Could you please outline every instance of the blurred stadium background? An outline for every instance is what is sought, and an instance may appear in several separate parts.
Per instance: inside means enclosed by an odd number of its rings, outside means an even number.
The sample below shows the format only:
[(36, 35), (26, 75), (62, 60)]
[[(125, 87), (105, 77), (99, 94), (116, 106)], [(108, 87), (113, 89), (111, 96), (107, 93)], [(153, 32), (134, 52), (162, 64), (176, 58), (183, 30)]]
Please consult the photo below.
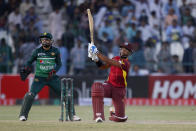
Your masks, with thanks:
[[(0, 130), (75, 130), (79, 131), (102, 130), (114, 131), (124, 130), (153, 131), (151, 130), (168, 131), (170, 130), (175, 131), (196, 130), (196, 114), (195, 110), (196, 98), (196, 0), (0, 0)], [(33, 106), (28, 121), (24, 123), (18, 122), (18, 116), (20, 109), (20, 105), (25, 94), (29, 90), (32, 83), (34, 74), (32, 73), (25, 82), (21, 81), (19, 75), (19, 69), (28, 59), (35, 48), (40, 47), (38, 38), (41, 32), (51, 32), (54, 38), (54, 45), (59, 48), (61, 55), (63, 65), (57, 75), (74, 78), (74, 100), (77, 105), (76, 110), (77, 114), (82, 118), (82, 122), (66, 123), (59, 123), (58, 119), (60, 115), (59, 99), (51, 89), (46, 87), (37, 95), (34, 104), (39, 106)], [(91, 84), (96, 81), (104, 81), (107, 77), (108, 71), (104, 71), (98, 70), (96, 66), (87, 56), (87, 47), (90, 37), (87, 14), (85, 10), (89, 7), (94, 17), (95, 37), (95, 43), (100, 51), (107, 56), (111, 58), (119, 53), (119, 44), (126, 42), (133, 44), (136, 50), (135, 54), (129, 57), (132, 66), (128, 78), (126, 115), (130, 117), (126, 123), (120, 124), (115, 124), (108, 121), (108, 106), (105, 107), (106, 122), (102, 124), (95, 124), (92, 120), (91, 95)], [(111, 106), (111, 100), (105, 98), (105, 104)], [(39, 105), (53, 105), (51, 106), (41, 106)]]
[[(90, 8), (94, 17), (95, 37), (95, 43), (102, 53), (111, 58), (118, 54), (119, 44), (126, 42), (133, 44), (136, 50), (134, 55), (130, 56), (129, 59), (132, 65), (128, 78), (127, 97), (127, 105), (196, 105), (196, 27), (196, 0), (0, 0), (0, 105), (12, 105), (21, 104), (24, 95), (29, 89), (33, 79), (33, 74), (29, 76), (25, 82), (22, 82), (19, 77), (19, 69), (28, 59), (35, 48), (39, 46), (38, 36), (42, 32), (51, 32), (54, 38), (54, 45), (59, 48), (61, 55), (63, 65), (58, 73), (61, 76), (73, 77), (75, 89), (74, 92), (75, 103), (79, 105), (91, 105), (90, 86), (95, 81), (103, 81), (107, 78), (108, 71), (104, 71), (98, 70), (96, 66), (87, 56), (87, 47), (90, 37), (86, 9)], [(35, 104), (47, 104), (58, 105), (59, 101), (50, 88), (46, 87), (39, 94), (36, 98)], [(106, 103), (110, 105), (111, 101), (106, 99)]]

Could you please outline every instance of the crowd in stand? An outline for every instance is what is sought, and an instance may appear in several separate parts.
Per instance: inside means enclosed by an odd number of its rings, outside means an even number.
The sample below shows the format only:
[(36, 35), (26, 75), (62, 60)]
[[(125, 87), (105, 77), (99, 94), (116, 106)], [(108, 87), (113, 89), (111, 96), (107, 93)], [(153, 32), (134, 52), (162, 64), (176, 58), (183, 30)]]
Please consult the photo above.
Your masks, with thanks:
[(86, 9), (90, 8), (94, 18), (95, 38), (95, 44), (101, 52), (111, 58), (119, 54), (119, 45), (125, 42), (132, 43), (135, 49), (135, 53), (129, 57), (132, 67), (129, 75), (145, 75), (151, 73), (170, 73), (174, 74), (179, 73), (196, 73), (196, 0), (49, 0), (0, 0), (0, 73), (18, 73), (20, 67), (25, 63), (32, 53), (32, 50), (39, 46), (39, 34), (43, 32), (51, 32), (54, 40), (54, 46), (58, 47), (60, 51), (62, 60), (62, 67), (58, 73), (59, 75), (70, 74), (78, 75), (87, 74), (92, 74), (104, 75), (107, 73), (96, 69), (96, 65), (91, 62), (90, 61), (87, 56), (87, 45), (90, 40), (89, 35), (88, 19)]

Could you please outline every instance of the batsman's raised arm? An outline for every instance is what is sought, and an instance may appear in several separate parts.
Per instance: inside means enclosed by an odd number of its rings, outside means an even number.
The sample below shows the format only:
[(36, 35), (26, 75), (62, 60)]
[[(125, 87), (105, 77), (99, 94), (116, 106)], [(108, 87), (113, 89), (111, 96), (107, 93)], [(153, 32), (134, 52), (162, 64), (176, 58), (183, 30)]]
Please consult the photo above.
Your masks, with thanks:
[(101, 68), (100, 66), (101, 69), (105, 68), (109, 68), (112, 64), (114, 66), (121, 67), (121, 66), (120, 62), (116, 61), (117, 60), (110, 59), (99, 52), (98, 51), (97, 55), (100, 60), (106, 63), (107, 64), (104, 64)]
[[(89, 57), (90, 55), (90, 59), (91, 57), (93, 61), (95, 61), (97, 66), (101, 69), (106, 69), (110, 67), (110, 66), (123, 67), (123, 63), (125, 62), (114, 60), (116, 59), (110, 59), (102, 54), (102, 53), (99, 52), (97, 48), (94, 44), (89, 44), (88, 50), (88, 54), (90, 54)], [(129, 58), (127, 57), (133, 53), (133, 49), (131, 45), (132, 44), (125, 43), (121, 45), (120, 48), (120, 58), (121, 60)], [(101, 63), (103, 62), (106, 64)]]

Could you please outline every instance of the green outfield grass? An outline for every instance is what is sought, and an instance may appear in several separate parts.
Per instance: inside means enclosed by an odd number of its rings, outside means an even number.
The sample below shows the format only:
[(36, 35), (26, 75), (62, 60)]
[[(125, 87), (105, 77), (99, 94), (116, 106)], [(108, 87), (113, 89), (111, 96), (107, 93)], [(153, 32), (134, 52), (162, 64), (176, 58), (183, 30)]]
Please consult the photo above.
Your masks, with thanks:
[(196, 131), (196, 107), (161, 106), (157, 107), (153, 106), (132, 106), (134, 107), (128, 106), (126, 109), (126, 114), (129, 118), (126, 123), (115, 123), (108, 120), (109, 112), (109, 107), (105, 107), (105, 111), (106, 121), (103, 123), (95, 123), (92, 119), (92, 108), (88, 106), (80, 107), (76, 106), (76, 110), (77, 114), (83, 119), (79, 122), (62, 122), (64, 123), (58, 121), (60, 114), (60, 106), (33, 106), (29, 115), (28, 121), (22, 122), (18, 120), (18, 115), (20, 110), (20, 106), (0, 106), (0, 131), (38, 131), (36, 130), (45, 131), (103, 131), (119, 131), (123, 130), (130, 131)]

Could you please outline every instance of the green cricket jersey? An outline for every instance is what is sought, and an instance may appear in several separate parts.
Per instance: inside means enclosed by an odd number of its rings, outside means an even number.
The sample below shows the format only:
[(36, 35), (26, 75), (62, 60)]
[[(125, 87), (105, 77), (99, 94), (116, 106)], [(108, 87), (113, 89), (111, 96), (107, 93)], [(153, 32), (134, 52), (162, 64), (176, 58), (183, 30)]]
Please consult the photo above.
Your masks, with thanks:
[(54, 69), (57, 72), (61, 66), (62, 62), (61, 64), (60, 54), (59, 50), (56, 48), (52, 46), (51, 47), (48, 51), (47, 49), (47, 51), (42, 48), (44, 47), (37, 48), (33, 53), (31, 57), (27, 62), (27, 65), (30, 66), (31, 66), (31, 64), (35, 61), (36, 61), (36, 65), (35, 76), (46, 77), (48, 77), (49, 72)]

